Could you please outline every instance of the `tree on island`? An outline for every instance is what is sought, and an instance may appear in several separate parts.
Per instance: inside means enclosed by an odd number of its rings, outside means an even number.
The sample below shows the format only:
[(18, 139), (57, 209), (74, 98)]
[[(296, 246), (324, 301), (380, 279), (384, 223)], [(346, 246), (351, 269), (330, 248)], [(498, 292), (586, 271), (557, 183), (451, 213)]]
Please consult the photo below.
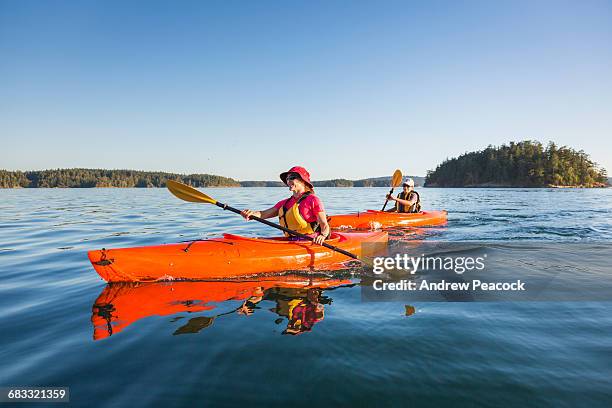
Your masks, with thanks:
[(456, 158), (446, 160), (433, 171), (428, 171), (424, 186), (435, 187), (537, 187), (556, 186), (601, 187), (607, 185), (607, 177), (605, 169), (599, 168), (583, 150), (577, 151), (566, 146), (558, 147), (554, 142), (550, 142), (545, 149), (539, 141), (522, 141), (517, 143), (513, 142), (499, 147), (489, 146), (481, 151), (466, 153)]

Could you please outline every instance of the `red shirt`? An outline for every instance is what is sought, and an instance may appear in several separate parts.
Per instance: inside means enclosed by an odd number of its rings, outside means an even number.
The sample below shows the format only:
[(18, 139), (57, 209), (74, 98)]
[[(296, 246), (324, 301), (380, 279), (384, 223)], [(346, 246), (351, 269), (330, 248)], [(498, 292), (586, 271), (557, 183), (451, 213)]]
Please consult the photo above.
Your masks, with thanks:
[[(317, 213), (325, 211), (323, 204), (319, 198), (313, 194), (309, 194), (299, 205), (299, 209), (300, 213), (305, 220), (310, 223), (317, 221)], [(280, 209), (284, 205), (286, 209), (290, 209), (297, 201), (293, 196), (288, 199), (282, 200), (273, 206), (276, 209)]]

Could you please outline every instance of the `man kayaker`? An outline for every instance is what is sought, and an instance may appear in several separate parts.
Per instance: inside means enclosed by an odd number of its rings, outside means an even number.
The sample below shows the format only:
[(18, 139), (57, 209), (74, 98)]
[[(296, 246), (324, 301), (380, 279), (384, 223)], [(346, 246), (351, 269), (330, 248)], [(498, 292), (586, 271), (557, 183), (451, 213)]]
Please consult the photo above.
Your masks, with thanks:
[[(281, 225), (294, 231), (312, 236), (315, 243), (320, 244), (331, 234), (323, 204), (319, 198), (315, 195), (313, 186), (310, 180), (310, 174), (305, 168), (298, 166), (294, 166), (286, 172), (280, 173), (280, 178), (289, 188), (292, 193), (292, 196), (279, 202), (271, 208), (262, 211), (242, 210), (241, 215), (247, 220), (252, 216), (254, 216), (265, 219), (278, 216)], [(291, 238), (289, 234), (286, 235)]]
[(414, 189), (414, 182), (412, 178), (408, 178), (403, 184), (403, 191), (398, 194), (397, 198), (389, 194), (387, 195), (387, 199), (390, 200), (395, 201), (395, 208), (388, 210), (388, 212), (411, 213), (417, 213), (421, 211), (420, 197), (418, 193)]

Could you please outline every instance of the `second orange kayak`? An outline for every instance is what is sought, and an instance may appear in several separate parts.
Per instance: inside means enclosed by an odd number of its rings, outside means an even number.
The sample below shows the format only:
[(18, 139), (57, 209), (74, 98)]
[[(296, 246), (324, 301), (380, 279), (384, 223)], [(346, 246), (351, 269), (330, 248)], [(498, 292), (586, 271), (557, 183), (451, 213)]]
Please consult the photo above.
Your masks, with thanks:
[(443, 210), (425, 211), (417, 213), (405, 213), (387, 212), (372, 210), (367, 210), (364, 212), (349, 214), (330, 216), (329, 223), (332, 228), (339, 229), (378, 229), (390, 227), (413, 227), (434, 226), (446, 224), (447, 220), (447, 212)]
[[(96, 272), (107, 282), (124, 282), (170, 280), (191, 280), (224, 279), (291, 270), (327, 269), (352, 259), (335, 251), (308, 241), (290, 241), (285, 238), (251, 238), (226, 234), (222, 238), (134, 248), (96, 250), (88, 252), (88, 256)], [(387, 232), (335, 233), (325, 242), (360, 256), (370, 256), (384, 250), (388, 241)]]

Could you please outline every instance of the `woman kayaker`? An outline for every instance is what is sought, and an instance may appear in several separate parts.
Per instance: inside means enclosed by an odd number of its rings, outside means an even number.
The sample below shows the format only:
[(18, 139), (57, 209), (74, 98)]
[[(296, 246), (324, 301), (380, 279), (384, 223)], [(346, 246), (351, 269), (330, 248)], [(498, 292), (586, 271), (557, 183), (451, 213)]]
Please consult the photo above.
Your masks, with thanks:
[(330, 304), (332, 299), (322, 296), (322, 290), (318, 288), (308, 288), (304, 294), (304, 289), (298, 288), (286, 288), (280, 287), (270, 288), (264, 291), (262, 286), (258, 292), (256, 292), (241, 305), (236, 311), (240, 315), (249, 316), (253, 314), (258, 305), (262, 300), (275, 301), (276, 307), (269, 310), (281, 316), (276, 322), (281, 324), (283, 316), (287, 318), (287, 327), (281, 334), (297, 335), (311, 331), (314, 325), (324, 319), (324, 304)]
[(395, 208), (389, 210), (390, 212), (409, 213), (417, 213), (421, 211), (420, 197), (418, 192), (414, 191), (414, 182), (412, 178), (408, 178), (403, 184), (403, 191), (398, 194), (397, 198), (389, 194), (387, 195), (387, 199), (390, 200), (395, 201)]
[(321, 295), (321, 290), (317, 288), (309, 288), (306, 295), (306, 299), (299, 299), (288, 301), (288, 320), (286, 329), (281, 334), (297, 335), (311, 331), (314, 325), (324, 319), (324, 305), (320, 303)]
[[(292, 196), (279, 202), (271, 208), (262, 211), (242, 210), (241, 215), (247, 220), (252, 216), (254, 216), (265, 219), (278, 216), (281, 225), (294, 231), (312, 236), (316, 244), (322, 244), (327, 237), (331, 234), (323, 204), (319, 198), (314, 193), (314, 188), (310, 180), (310, 175), (305, 168), (298, 166), (294, 166), (286, 172), (280, 173), (280, 178), (289, 188), (292, 193)], [(288, 233), (284, 235), (291, 237)]]

